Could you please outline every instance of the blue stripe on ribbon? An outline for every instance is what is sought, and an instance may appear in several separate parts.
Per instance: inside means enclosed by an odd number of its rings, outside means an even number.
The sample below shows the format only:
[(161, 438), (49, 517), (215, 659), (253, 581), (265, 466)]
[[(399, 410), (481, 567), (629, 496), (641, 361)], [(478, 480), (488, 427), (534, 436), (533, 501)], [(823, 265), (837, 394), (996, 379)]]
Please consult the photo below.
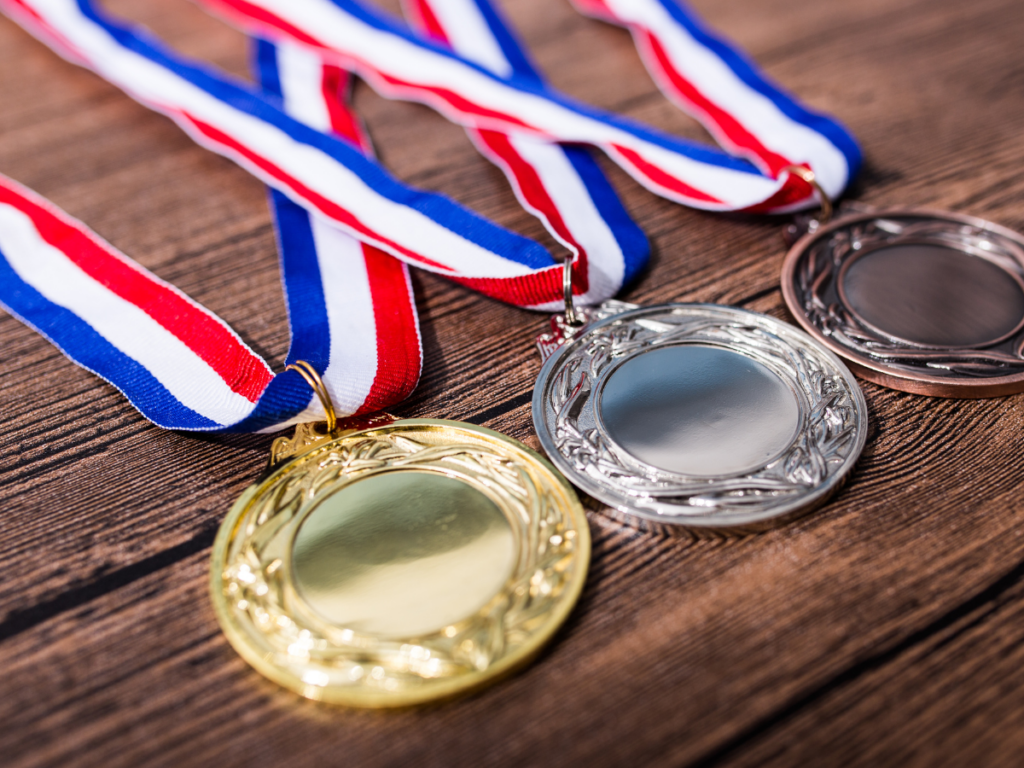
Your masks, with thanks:
[(505, 58), (516, 75), (524, 80), (533, 80), (538, 86), (543, 86), (543, 78), (539, 71), (526, 54), (524, 46), (520, 43), (503, 17), (495, 7), (487, 0), (473, 0), (496, 40)]
[(311, 399), (310, 387), (300, 375), (294, 371), (286, 371), (275, 376), (262, 394), (256, 406), (249, 416), (237, 423), (220, 430), (226, 432), (257, 432), (274, 427), (291, 418), (305, 409)]
[(862, 154), (859, 146), (849, 131), (833, 118), (809, 110), (778, 86), (770, 82), (744, 54), (721, 38), (708, 31), (695, 13), (686, 7), (683, 0), (658, 0), (675, 21), (700, 43), (709, 49), (724, 62), (748, 87), (769, 99), (789, 118), (804, 125), (828, 139), (846, 158), (848, 167), (848, 183), (857, 174), (862, 162)]
[(250, 69), (257, 75), (258, 82), (265, 95), (269, 94), (283, 99), (283, 89), (280, 79), (280, 74), (277, 59), (277, 48), (272, 42), (259, 38), (252, 38)]
[(0, 252), (0, 303), (13, 315), (45, 337), (75, 363), (101, 377), (121, 391), (146, 418), (163, 428), (172, 429), (214, 431), (220, 429), (219, 425), (185, 406), (143, 366), (110, 343), (91, 326), (71, 311), (50, 301), (22, 279)]
[(281, 269), (291, 328), (291, 342), (287, 358), (289, 364), (299, 360), (306, 360), (322, 375), (329, 364), (331, 337), (324, 290), (309, 213), (271, 188), (269, 195), (277, 236)]
[(599, 214), (609, 227), (618, 244), (624, 259), (623, 287), (631, 282), (647, 265), (650, 255), (650, 244), (644, 232), (629, 215), (616, 192), (593, 156), (587, 148), (572, 146), (562, 146), (563, 152), (583, 182)]

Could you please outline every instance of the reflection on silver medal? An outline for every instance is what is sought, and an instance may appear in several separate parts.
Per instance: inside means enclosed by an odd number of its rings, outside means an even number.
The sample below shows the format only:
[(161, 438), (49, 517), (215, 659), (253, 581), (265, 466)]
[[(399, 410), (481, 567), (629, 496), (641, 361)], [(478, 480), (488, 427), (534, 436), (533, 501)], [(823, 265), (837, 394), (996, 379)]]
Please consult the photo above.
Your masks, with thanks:
[(844, 358), (859, 375), (889, 387), (914, 393), (950, 397), (987, 397), (1024, 391), (1024, 236), (975, 217), (910, 209), (898, 209), (850, 214), (801, 238), (787, 254), (782, 281), (783, 293), (791, 311), (806, 330)]
[(693, 529), (758, 530), (808, 512), (836, 491), (858, 458), (866, 438), (867, 416), (865, 401), (852, 375), (835, 356), (800, 331), (764, 315), (730, 307), (701, 304), (674, 304), (646, 307), (610, 301), (594, 309), (578, 310), (585, 325), (572, 329), (562, 317), (554, 318), (553, 332), (537, 340), (545, 361), (533, 398), (533, 420), (542, 445), (557, 467), (583, 490), (611, 506), (618, 518), (643, 528), (684, 526)]

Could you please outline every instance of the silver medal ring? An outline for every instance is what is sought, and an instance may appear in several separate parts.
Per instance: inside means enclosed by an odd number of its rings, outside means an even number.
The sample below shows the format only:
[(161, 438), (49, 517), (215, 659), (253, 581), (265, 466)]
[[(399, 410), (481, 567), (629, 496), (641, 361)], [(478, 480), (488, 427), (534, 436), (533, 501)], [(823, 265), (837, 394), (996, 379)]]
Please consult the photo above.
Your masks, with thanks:
[(556, 347), (549, 336), (538, 341), (547, 355), (533, 397), (533, 420), (542, 446), (555, 465), (580, 489), (609, 505), (617, 519), (647, 530), (753, 531), (771, 527), (813, 510), (838, 489), (853, 467), (866, 441), (867, 407), (854, 377), (833, 353), (801, 331), (765, 315), (731, 307), (706, 304), (672, 304), (642, 307), (611, 302), (582, 313), (587, 322)]

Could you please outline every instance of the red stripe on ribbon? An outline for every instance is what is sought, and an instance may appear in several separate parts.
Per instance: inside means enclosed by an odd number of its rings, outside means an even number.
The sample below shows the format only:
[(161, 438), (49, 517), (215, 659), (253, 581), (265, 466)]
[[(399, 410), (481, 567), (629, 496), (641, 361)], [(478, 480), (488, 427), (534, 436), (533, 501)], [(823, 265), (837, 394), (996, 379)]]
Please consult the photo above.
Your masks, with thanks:
[(701, 191), (694, 187), (667, 173), (662, 169), (646, 160), (634, 150), (618, 145), (611, 145), (611, 149), (621, 157), (656, 186), (683, 197), (696, 201), (706, 202), (727, 207), (725, 203), (717, 198)]
[(405, 399), (413, 390), (418, 382), (422, 363), (419, 337), (416, 328), (416, 312), (412, 300), (408, 271), (405, 265), (390, 255), (364, 244), (363, 250), (374, 311), (377, 345), (377, 365), (374, 381), (366, 398), (358, 413), (371, 413)]
[(357, 117), (346, 107), (347, 97), (351, 82), (351, 74), (340, 67), (333, 65), (322, 65), (323, 72), (321, 92), (326, 106), (333, 131), (356, 145), (366, 154), (372, 154), (371, 145)]
[[(453, 281), (502, 301), (521, 306), (539, 306), (560, 300), (562, 295), (563, 268), (561, 264), (534, 273), (513, 278), (477, 278), (458, 275), (448, 277)], [(581, 288), (582, 274), (583, 270), (573, 270), (573, 294), (578, 295), (586, 291)]]
[(412, 0), (405, 3), (406, 14), (413, 21), (418, 32), (435, 41), (448, 44), (450, 40), (427, 0)]

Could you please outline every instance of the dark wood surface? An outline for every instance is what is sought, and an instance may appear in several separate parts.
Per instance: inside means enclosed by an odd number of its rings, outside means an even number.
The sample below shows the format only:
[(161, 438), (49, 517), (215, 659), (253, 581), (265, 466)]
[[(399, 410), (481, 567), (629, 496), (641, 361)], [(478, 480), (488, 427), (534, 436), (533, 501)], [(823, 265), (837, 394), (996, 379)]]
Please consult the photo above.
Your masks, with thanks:
[[(1024, 395), (973, 402), (917, 397), (863, 383), (872, 422), (867, 448), (845, 491), (813, 516), (770, 533), (718, 541), (638, 535), (591, 511), (595, 556), (583, 598), (563, 632), (533, 666), (493, 689), (437, 708), (384, 714), (337, 710), (302, 700), (261, 678), (234, 653), (218, 630), (207, 595), (207, 560), (217, 523), (264, 465), (269, 436), (203, 437), (165, 432), (146, 423), (113, 388), (72, 365), (39, 335), (0, 313), (0, 561), (0, 761), (7, 765), (557, 766), (570, 765), (1019, 765), (1024, 744), (1024, 541), (1021, 456)], [(925, 205), (972, 213), (1024, 230), (1024, 5), (1017, 0), (694, 0), (699, 12), (811, 105), (838, 115), (862, 141), (868, 162), (849, 195), (867, 203)], [(11, 23), (0, 18), (0, 170), (47, 196), (222, 317), (278, 368), (287, 348), (287, 332), (270, 219), (261, 185), (228, 161), (196, 147), (171, 122), (144, 109), (92, 74), (67, 64)], [(395, 413), (479, 422), (535, 445), (528, 402), (539, 364), (531, 342), (545, 318), (492, 302), (419, 271), (414, 277), (425, 345), (423, 383)], [(622, 298), (730, 303), (788, 318), (777, 285), (783, 253), (778, 219), (703, 214), (657, 199), (611, 169), (628, 207), (657, 247), (652, 267)], [(507, 0), (503, 4), (552, 82), (577, 97), (691, 137), (707, 138), (653, 88), (625, 31), (582, 18), (562, 0)], [(362, 86), (356, 96), (384, 162), (405, 180), (449, 194), (509, 227), (551, 243), (460, 131), (422, 106), (385, 102)], [(244, 75), (245, 40), (182, 0), (118, 0), (109, 7), (146, 23), (180, 49)]]

